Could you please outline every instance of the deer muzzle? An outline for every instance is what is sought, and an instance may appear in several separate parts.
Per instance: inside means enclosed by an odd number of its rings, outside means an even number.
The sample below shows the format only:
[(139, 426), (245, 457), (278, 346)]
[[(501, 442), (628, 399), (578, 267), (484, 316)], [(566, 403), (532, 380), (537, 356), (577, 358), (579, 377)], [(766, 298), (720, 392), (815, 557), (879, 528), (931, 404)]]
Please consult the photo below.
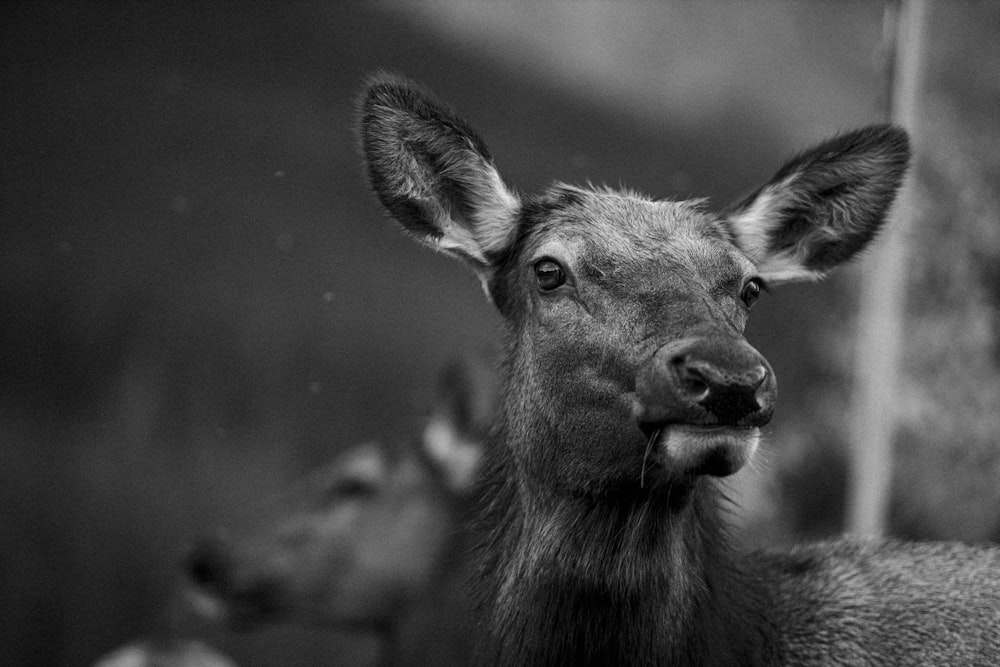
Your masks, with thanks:
[(762, 355), (741, 338), (711, 336), (685, 339), (664, 345), (640, 368), (636, 380), (636, 417), (639, 427), (648, 438), (657, 438), (672, 472), (686, 474), (728, 475), (740, 469), (750, 458), (759, 438), (759, 428), (770, 421), (776, 396), (776, 384), (773, 371)]

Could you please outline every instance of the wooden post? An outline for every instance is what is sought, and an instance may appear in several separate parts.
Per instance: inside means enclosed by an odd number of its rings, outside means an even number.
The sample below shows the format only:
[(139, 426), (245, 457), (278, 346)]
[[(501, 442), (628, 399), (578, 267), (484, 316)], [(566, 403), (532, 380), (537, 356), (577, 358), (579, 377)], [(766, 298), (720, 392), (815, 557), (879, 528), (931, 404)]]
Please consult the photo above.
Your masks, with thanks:
[[(917, 185), (912, 173), (901, 190), (886, 231), (867, 258), (861, 287), (860, 308), (857, 326), (850, 428), (849, 432), (851, 464), (848, 494), (848, 532), (865, 535), (881, 535), (886, 532), (893, 463), (893, 443), (897, 428), (896, 393), (906, 295), (906, 243), (915, 213), (914, 196)], [(903, 0), (899, 5), (887, 7), (887, 40), (889, 44), (889, 117), (910, 131), (916, 154), (920, 144), (917, 108), (924, 65), (925, 33), (930, 0)]]

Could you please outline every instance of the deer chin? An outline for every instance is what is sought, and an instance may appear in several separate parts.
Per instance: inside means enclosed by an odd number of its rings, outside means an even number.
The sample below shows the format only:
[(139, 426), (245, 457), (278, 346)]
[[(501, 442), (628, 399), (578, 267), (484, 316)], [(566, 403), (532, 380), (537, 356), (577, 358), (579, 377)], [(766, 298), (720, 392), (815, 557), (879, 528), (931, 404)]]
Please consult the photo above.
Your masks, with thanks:
[(184, 598), (188, 608), (198, 618), (207, 623), (239, 632), (250, 631), (267, 622), (271, 610), (262, 609), (251, 603), (233, 602), (209, 592), (197, 589), (187, 588), (184, 592)]
[(220, 598), (203, 590), (187, 587), (184, 591), (184, 599), (189, 609), (199, 618), (210, 623), (221, 625), (230, 623), (231, 611), (228, 605)]
[(667, 470), (687, 476), (707, 476), (724, 477), (734, 474), (749, 462), (757, 448), (760, 438), (760, 429), (756, 427), (714, 426), (703, 426), (679, 424), (671, 424), (662, 427), (655, 446), (659, 448), (661, 456)]

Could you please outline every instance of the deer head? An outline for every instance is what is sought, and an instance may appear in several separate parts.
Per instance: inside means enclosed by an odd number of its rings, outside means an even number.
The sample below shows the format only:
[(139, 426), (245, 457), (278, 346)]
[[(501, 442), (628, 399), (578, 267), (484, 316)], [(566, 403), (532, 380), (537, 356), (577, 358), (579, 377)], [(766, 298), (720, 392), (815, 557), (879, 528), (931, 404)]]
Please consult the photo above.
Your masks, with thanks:
[(503, 315), (507, 329), (504, 426), (510, 459), (526, 490), (588, 496), (676, 489), (701, 476), (727, 476), (739, 470), (751, 457), (774, 408), (777, 384), (768, 362), (743, 337), (750, 310), (767, 285), (814, 279), (856, 255), (877, 233), (904, 175), (910, 151), (904, 130), (881, 124), (835, 137), (793, 158), (768, 182), (734, 206), (716, 214), (702, 201), (659, 200), (626, 191), (557, 184), (538, 196), (522, 197), (504, 183), (483, 141), (457, 115), (411, 81), (381, 74), (370, 80), (360, 103), (360, 138), (371, 184), (387, 211), (418, 241), (462, 260), (478, 275), (488, 296)]

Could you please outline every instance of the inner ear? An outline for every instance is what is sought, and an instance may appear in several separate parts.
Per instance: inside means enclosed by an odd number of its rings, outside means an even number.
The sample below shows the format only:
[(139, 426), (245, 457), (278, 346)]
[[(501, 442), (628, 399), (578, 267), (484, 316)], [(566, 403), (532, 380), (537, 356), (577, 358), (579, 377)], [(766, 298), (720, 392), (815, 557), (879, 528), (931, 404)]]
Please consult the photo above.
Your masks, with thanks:
[(726, 215), (726, 222), (735, 242), (755, 264), (764, 279), (771, 283), (820, 277), (833, 268), (853, 258), (876, 236), (884, 221), (905, 173), (910, 154), (907, 133), (900, 128), (889, 125), (876, 125), (836, 137), (800, 154), (785, 164), (768, 183), (730, 209)]
[(484, 143), (465, 122), (428, 92), (412, 81), (380, 73), (371, 78), (359, 101), (358, 132), (371, 186), (388, 212), (418, 241), (463, 259), (482, 275), (489, 271), (489, 257), (507, 246), (515, 228), (521, 200), (504, 183)]

